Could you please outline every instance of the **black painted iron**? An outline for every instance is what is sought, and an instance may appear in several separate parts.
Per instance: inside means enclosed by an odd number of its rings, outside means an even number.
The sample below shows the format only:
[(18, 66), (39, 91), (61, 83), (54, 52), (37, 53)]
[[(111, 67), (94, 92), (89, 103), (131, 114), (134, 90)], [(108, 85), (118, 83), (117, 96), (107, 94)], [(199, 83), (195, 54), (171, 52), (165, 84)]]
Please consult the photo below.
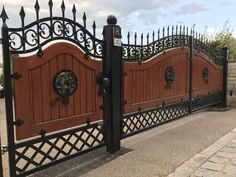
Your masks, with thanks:
[(171, 87), (172, 83), (173, 84), (175, 77), (175, 71), (173, 67), (174, 66), (168, 66), (165, 71), (165, 79), (168, 87)]
[(70, 70), (61, 70), (54, 76), (53, 83), (53, 87), (55, 91), (61, 99), (64, 104), (68, 104), (69, 102), (69, 97), (74, 94), (78, 87), (78, 80), (74, 72)]
[(208, 77), (209, 79), (208, 75), (209, 73), (208, 72), (208, 68), (204, 67), (206, 68), (203, 68), (202, 73), (202, 77), (207, 84), (208, 82)]
[[(25, 24), (25, 20), (26, 14), (23, 6), (20, 11), (21, 28), (8, 28), (6, 21), (8, 18), (4, 6), (0, 16), (3, 22), (2, 33), (5, 90), (6, 89), (5, 100), (6, 110), (10, 175), (11, 177), (28, 175), (71, 158), (106, 145), (108, 152), (114, 153), (120, 150), (120, 141), (121, 139), (143, 131), (169, 121), (179, 118), (206, 107), (218, 105), (226, 106), (227, 100), (227, 62), (228, 52), (225, 48), (223, 55), (220, 55), (207, 45), (207, 40), (202, 36), (184, 26), (169, 27), (157, 30), (157, 36), (153, 30), (152, 35), (147, 34), (146, 37), (141, 33), (139, 41), (137, 38), (138, 34), (134, 33), (134, 44), (130, 44), (130, 33), (127, 34), (127, 44), (121, 44), (121, 29), (117, 24), (117, 19), (113, 16), (109, 16), (107, 20), (108, 25), (104, 27), (103, 36), (103, 40), (96, 38), (96, 23), (93, 22), (92, 29), (92, 33), (87, 30), (87, 18), (84, 12), (82, 19), (83, 23), (82, 25), (77, 22), (75, 4), (72, 8), (72, 19), (65, 17), (66, 6), (63, 0), (61, 6), (61, 16), (56, 18), (53, 14), (53, 1), (49, 0), (48, 4), (49, 8), (49, 17), (39, 18), (40, 6), (37, 0), (35, 6), (36, 20), (29, 24)], [(80, 127), (58, 133), (47, 134), (46, 130), (42, 129), (39, 133), (39, 137), (29, 140), (15, 142), (14, 126), (19, 126), (23, 123), (19, 118), (14, 120), (13, 114), (12, 91), (12, 79), (21, 79), (21, 73), (11, 73), (10, 54), (24, 54), (33, 52), (40, 57), (44, 56), (42, 48), (48, 43), (57, 40), (65, 40), (73, 43), (83, 50), (85, 59), (92, 57), (98, 58), (103, 60), (103, 71), (97, 77), (97, 83), (100, 89), (98, 94), (103, 97), (103, 103), (100, 107), (103, 111), (104, 121), (92, 122), (88, 118), (86, 124)], [(185, 46), (190, 48), (189, 69), (189, 99), (170, 104), (163, 103), (162, 105), (147, 109), (140, 109), (135, 112), (123, 115), (125, 102), (123, 97), (124, 93), (124, 86), (123, 79), (125, 75), (123, 71), (122, 62), (136, 62), (141, 64), (157, 54), (172, 48)], [(193, 48), (201, 51), (207, 55), (218, 65), (223, 65), (224, 70), (223, 75), (223, 91), (205, 96), (199, 96), (192, 98), (192, 62)], [(67, 70), (59, 72), (54, 81), (54, 87), (58, 97), (51, 104), (52, 107), (57, 101), (61, 101), (66, 104), (69, 96), (75, 92), (79, 83), (74, 73)], [(174, 68), (170, 66), (166, 73), (167, 86), (171, 86), (174, 80)], [(59, 84), (61, 79), (65, 79), (62, 84)], [(37, 160), (38, 155), (42, 157), (41, 160)], [(23, 160), (25, 165), (20, 165)], [(68, 151), (63, 148), (69, 147)]]
[[(121, 39), (121, 33), (120, 36), (114, 32), (120, 31), (120, 26), (116, 25), (117, 19), (113, 16), (109, 16), (107, 20), (108, 25), (104, 26), (103, 32), (103, 36), (105, 44), (103, 54), (104, 54), (103, 65), (103, 72), (108, 80), (111, 80), (111, 84), (108, 88), (106, 92), (103, 96), (103, 103), (104, 107), (103, 111), (104, 117), (105, 134), (104, 134), (107, 147), (107, 152), (114, 153), (120, 150), (121, 124), (123, 106), (122, 89), (122, 79), (123, 75), (122, 64), (122, 47), (115, 45), (115, 39)], [(103, 82), (105, 81), (103, 77)]]
[[(76, 20), (76, 9), (74, 5), (72, 9), (73, 20), (65, 17), (65, 5), (63, 0), (61, 7), (62, 17), (54, 17), (52, 13), (53, 2), (50, 0), (49, 5), (50, 17), (43, 18), (39, 18), (40, 7), (37, 0), (35, 5), (36, 21), (33, 22), (25, 26), (25, 16), (26, 16), (23, 6), (20, 11), (21, 23), (22, 24), (20, 28), (9, 28), (9, 44), (12, 54), (20, 54), (37, 51), (38, 49), (38, 54), (40, 57), (43, 55), (42, 51), (42, 47), (48, 43), (52, 41), (59, 40), (67, 40), (79, 46), (83, 50), (85, 51), (86, 55), (98, 58), (102, 58), (102, 53), (103, 41), (96, 38), (96, 28), (95, 21), (92, 26), (93, 30), (93, 34), (88, 31), (86, 22), (87, 18), (84, 12), (83, 19), (83, 25), (79, 24)], [(2, 17), (6, 20), (7, 15), (3, 13)]]
[(204, 41), (204, 37), (199, 34), (195, 35), (195, 32), (191, 31), (189, 35), (189, 29), (185, 27), (180, 26), (179, 28), (177, 25), (175, 31), (173, 26), (170, 34), (170, 29), (169, 27), (165, 28), (162, 29), (162, 38), (160, 35), (160, 29), (158, 29), (158, 37), (156, 41), (155, 38), (155, 32), (153, 32), (153, 40), (151, 43), (147, 42), (146, 44), (143, 44), (143, 38), (142, 34), (141, 37), (140, 44), (137, 44), (137, 33), (135, 33), (134, 38), (134, 44), (130, 44), (130, 33), (127, 34), (128, 42), (127, 44), (123, 44), (123, 60), (126, 62), (137, 62), (149, 60), (152, 57), (158, 54), (158, 53), (165, 52), (165, 50), (176, 47), (190, 47), (190, 41), (192, 41), (192, 47), (197, 50), (201, 51), (207, 55), (217, 64), (223, 65), (223, 56), (218, 54), (212, 47), (208, 45), (206, 40)]

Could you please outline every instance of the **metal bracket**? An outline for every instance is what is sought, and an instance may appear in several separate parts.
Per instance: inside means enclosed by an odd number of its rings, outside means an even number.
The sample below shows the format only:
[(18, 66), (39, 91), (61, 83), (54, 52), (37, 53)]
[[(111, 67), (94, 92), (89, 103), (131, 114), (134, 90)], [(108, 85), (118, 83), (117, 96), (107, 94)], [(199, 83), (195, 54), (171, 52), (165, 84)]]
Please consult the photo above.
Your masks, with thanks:
[(21, 78), (22, 76), (20, 73), (16, 72), (12, 74), (11, 73), (11, 77), (15, 80), (17, 80)]
[(7, 152), (8, 152), (9, 148), (7, 145), (3, 145), (2, 147), (1, 145), (1, 154), (3, 154)]
[(12, 123), (14, 124), (12, 125), (18, 126), (18, 127), (22, 125), (24, 122), (23, 120), (19, 119), (18, 119)]

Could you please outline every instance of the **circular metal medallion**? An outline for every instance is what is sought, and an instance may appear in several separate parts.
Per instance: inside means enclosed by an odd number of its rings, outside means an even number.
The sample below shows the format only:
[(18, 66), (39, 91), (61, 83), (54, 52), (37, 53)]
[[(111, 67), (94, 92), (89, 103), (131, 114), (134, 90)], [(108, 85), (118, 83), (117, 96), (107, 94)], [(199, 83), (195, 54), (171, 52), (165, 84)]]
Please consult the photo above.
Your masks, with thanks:
[(174, 66), (168, 66), (165, 71), (165, 79), (167, 83), (168, 86), (170, 87), (172, 84), (175, 78), (175, 71), (173, 67)]
[(54, 89), (59, 96), (63, 98), (66, 98), (72, 95), (77, 89), (78, 85), (78, 81), (76, 76), (74, 72), (70, 70), (60, 70), (55, 76), (53, 80), (53, 85)]
[(202, 72), (202, 76), (205, 82), (208, 83), (208, 68), (204, 67), (206, 68), (203, 68)]

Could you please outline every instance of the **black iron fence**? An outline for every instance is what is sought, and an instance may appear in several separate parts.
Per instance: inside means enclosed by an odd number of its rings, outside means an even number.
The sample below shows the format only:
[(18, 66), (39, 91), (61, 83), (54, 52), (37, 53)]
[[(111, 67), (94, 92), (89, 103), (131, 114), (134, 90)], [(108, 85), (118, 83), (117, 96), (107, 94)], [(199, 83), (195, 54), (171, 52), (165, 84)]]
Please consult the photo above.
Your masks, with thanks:
[[(96, 25), (94, 21), (91, 32), (87, 30), (86, 14), (83, 15), (83, 25), (79, 24), (76, 19), (76, 9), (73, 5), (72, 12), (73, 18), (69, 19), (65, 17), (65, 5), (63, 0), (61, 6), (62, 17), (54, 17), (52, 13), (53, 4), (52, 0), (49, 0), (49, 17), (39, 19), (40, 7), (37, 0), (35, 6), (36, 20), (25, 26), (25, 12), (23, 6), (20, 11), (21, 27), (17, 28), (8, 28), (7, 23), (8, 17), (4, 7), (2, 11), (1, 16), (3, 22), (2, 31), (3, 55), (4, 65), (5, 99), (7, 124), (8, 147), (10, 176), (25, 176), (33, 173), (71, 158), (106, 145), (107, 152), (114, 153), (120, 150), (120, 143), (121, 139), (143, 131), (169, 121), (182, 117), (200, 109), (218, 105), (226, 107), (227, 73), (227, 49), (225, 49), (223, 54), (219, 55), (207, 44), (207, 40), (197, 33), (185, 27), (162, 29), (162, 37), (159, 29), (157, 35), (153, 32), (151, 42), (149, 34), (146, 37), (146, 42), (144, 45), (144, 38), (142, 34), (138, 45), (136, 32), (134, 38), (134, 44), (130, 44), (130, 34), (128, 33), (127, 40), (127, 44), (122, 44), (121, 39), (121, 28), (116, 24), (117, 20), (114, 16), (109, 16), (107, 21), (108, 25), (104, 26), (103, 35), (103, 40), (96, 38)], [(40, 57), (44, 55), (43, 47), (50, 42), (57, 40), (62, 40), (71, 42), (80, 48), (84, 53), (84, 58), (98, 58), (102, 63), (102, 72), (97, 77), (95, 82), (99, 85), (99, 90), (98, 95), (103, 98), (103, 104), (99, 106), (103, 111), (103, 116), (102, 120), (95, 122), (88, 122), (82, 126), (48, 134), (45, 132), (41, 132), (40, 136), (20, 141), (15, 141), (15, 131), (20, 122), (14, 117), (13, 106), (13, 89), (12, 80), (18, 79), (11, 69), (10, 54), (24, 54), (33, 52)], [(188, 99), (182, 100), (172, 103), (164, 103), (157, 106), (152, 106), (146, 109), (141, 109), (123, 114), (126, 103), (124, 96), (124, 77), (126, 74), (123, 67), (125, 63), (136, 63), (141, 64), (160, 53), (165, 54), (171, 48), (190, 47), (189, 94)], [(202, 96), (192, 97), (192, 87), (191, 52), (195, 49), (205, 54), (217, 65), (223, 66), (223, 88), (217, 92)]]

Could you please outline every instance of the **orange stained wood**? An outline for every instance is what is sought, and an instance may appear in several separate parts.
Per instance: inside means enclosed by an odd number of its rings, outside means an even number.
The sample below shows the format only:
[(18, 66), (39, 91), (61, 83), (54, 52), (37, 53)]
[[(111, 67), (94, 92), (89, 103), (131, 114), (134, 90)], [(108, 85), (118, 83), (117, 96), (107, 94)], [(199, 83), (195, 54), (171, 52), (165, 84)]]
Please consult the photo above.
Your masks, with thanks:
[[(188, 99), (189, 75), (189, 60), (188, 62), (189, 54), (189, 48), (176, 48), (167, 51), (163, 53), (156, 56), (150, 60), (145, 62), (140, 65), (137, 63), (124, 63), (124, 71), (126, 72), (126, 76), (124, 78), (124, 98), (127, 103), (125, 106), (125, 113), (136, 111), (140, 108), (143, 109), (153, 107), (162, 104), (163, 102), (167, 103), (180, 101), (182, 99)], [(168, 66), (172, 66), (175, 71), (175, 76), (173, 84), (169, 88), (165, 79), (165, 71)]]
[[(102, 98), (97, 96), (98, 86), (96, 83), (96, 76), (101, 70), (102, 66), (101, 61), (94, 60), (90, 58), (87, 61), (84, 57), (84, 53), (77, 47), (68, 43), (58, 43), (50, 46), (42, 52), (45, 54), (40, 58), (36, 55), (28, 57), (15, 58), (13, 61), (13, 71), (21, 74), (23, 76), (18, 80), (14, 81), (15, 114), (15, 119), (19, 119), (24, 120), (24, 124), (16, 128), (16, 138), (19, 140), (39, 135), (41, 129), (44, 129), (47, 133), (72, 127), (85, 124), (87, 120), (94, 121), (98, 120), (102, 118), (102, 114), (99, 108), (102, 102)], [(53, 78), (58, 72), (65, 69), (70, 70), (74, 72), (78, 80), (78, 87), (75, 93), (69, 97), (69, 103), (64, 105), (61, 101), (57, 101), (58, 96), (53, 87)]]
[[(193, 97), (197, 96), (206, 95), (209, 93), (214, 93), (220, 91), (222, 91), (223, 77), (223, 67), (219, 65), (217, 65), (206, 55), (202, 53), (195, 50), (193, 51), (192, 74), (192, 83), (193, 93)], [(206, 68), (208, 69), (208, 83), (207, 81), (203, 79), (203, 69)]]

